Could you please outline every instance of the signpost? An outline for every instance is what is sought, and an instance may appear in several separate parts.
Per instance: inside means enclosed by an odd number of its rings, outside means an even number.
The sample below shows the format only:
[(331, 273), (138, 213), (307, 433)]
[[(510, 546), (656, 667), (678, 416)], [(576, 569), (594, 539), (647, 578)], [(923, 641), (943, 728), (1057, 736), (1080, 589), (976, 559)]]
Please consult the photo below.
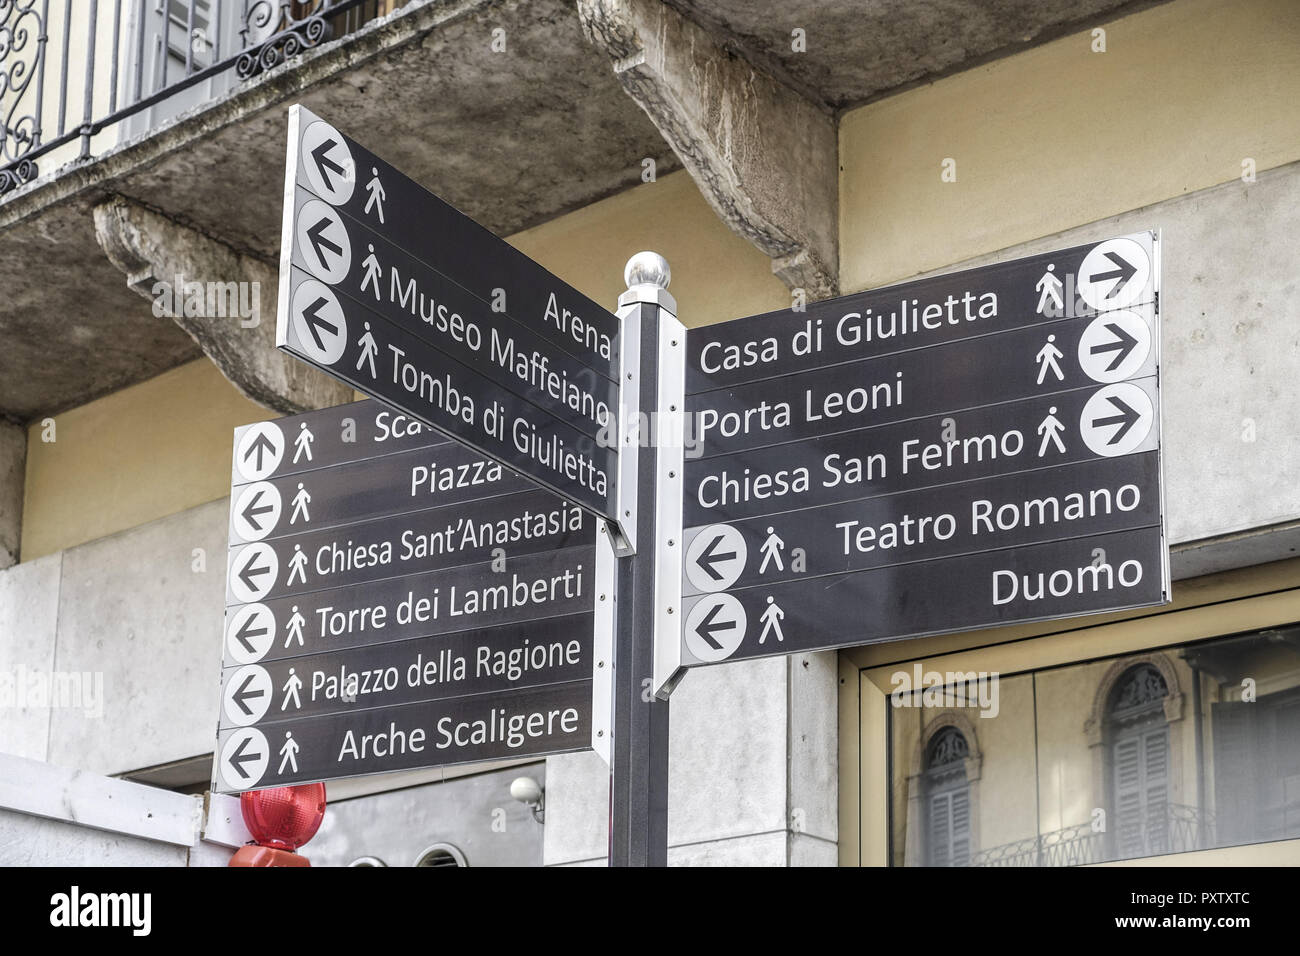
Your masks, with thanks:
[(781, 312), (695, 330), (688, 337), (686, 403), (695, 455), (685, 460), (679, 640), (657, 667), (656, 689), (664, 694), (689, 666), (1158, 604), (1170, 594), (1159, 473), (1159, 244), (1155, 235), (1139, 234), (814, 304), (804, 313)]
[[(277, 346), (479, 451), (613, 523), (616, 532), (632, 522), (635, 488), (620, 488), (621, 362), (618, 319), (307, 110), (294, 106), (290, 114)], [(634, 474), (634, 460), (621, 464)]]
[(369, 401), (244, 427), (235, 434), (225, 648), (214, 789), (225, 792), (468, 761), (558, 753), (607, 744), (608, 715), (593, 713), (593, 675), (608, 656), (613, 601), (599, 601), (597, 581), (614, 574), (611, 546), (596, 538), (595, 521), (578, 508), (379, 402)]

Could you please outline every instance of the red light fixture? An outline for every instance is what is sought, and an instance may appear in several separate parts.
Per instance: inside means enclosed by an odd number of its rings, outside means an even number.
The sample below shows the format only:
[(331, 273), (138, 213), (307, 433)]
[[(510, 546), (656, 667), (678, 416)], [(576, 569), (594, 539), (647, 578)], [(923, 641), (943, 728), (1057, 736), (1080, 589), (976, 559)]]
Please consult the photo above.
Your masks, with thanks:
[(307, 859), (295, 852), (315, 835), (323, 821), (326, 805), (326, 791), (323, 783), (245, 791), (240, 797), (241, 811), (245, 824), (257, 844), (242, 847), (231, 860), (230, 866), (309, 866)]

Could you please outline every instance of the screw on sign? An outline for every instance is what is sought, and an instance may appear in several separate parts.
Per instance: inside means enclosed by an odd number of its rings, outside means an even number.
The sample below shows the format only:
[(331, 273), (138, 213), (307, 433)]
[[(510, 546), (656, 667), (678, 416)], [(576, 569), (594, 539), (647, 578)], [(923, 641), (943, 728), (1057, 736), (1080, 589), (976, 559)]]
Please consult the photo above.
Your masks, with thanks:
[(323, 820), (326, 807), (326, 791), (323, 782), (242, 793), (240, 797), (241, 815), (255, 843), (241, 848), (230, 861), (229, 867), (310, 867), (308, 859), (295, 852), (316, 834)]

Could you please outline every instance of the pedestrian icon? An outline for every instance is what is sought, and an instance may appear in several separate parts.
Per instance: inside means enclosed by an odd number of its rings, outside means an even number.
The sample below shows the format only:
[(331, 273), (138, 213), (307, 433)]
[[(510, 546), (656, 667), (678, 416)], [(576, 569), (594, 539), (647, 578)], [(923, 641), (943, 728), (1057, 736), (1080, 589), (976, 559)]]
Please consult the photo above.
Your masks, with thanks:
[(300, 749), (298, 744), (293, 738), (291, 731), (285, 731), (285, 743), (281, 747), (279, 752), (282, 758), (276, 775), (283, 775), (288, 764), (291, 773), (298, 773), (296, 756)]
[(1125, 308), (1146, 298), (1151, 272), (1151, 259), (1140, 243), (1128, 238), (1113, 238), (1100, 243), (1087, 253), (1081, 264), (1077, 282), (1079, 296), (1092, 308), (1101, 311)]
[(743, 536), (737, 529), (727, 525), (712, 525), (700, 529), (687, 547), (685, 568), (688, 583), (699, 591), (712, 592), (724, 590), (734, 584), (744, 569), (747, 556), (747, 545)]
[(363, 211), (368, 214), (374, 207), (380, 223), (384, 224), (383, 202), (386, 198), (386, 193), (379, 178), (377, 168), (371, 167), (372, 177), (366, 187), (368, 198)]
[(1051, 406), (1047, 416), (1038, 427), (1037, 433), (1043, 437), (1038, 453), (1038, 457), (1044, 457), (1050, 444), (1054, 444), (1062, 455), (1066, 450), (1065, 446), (1060, 437), (1064, 430), (1065, 426), (1056, 416), (1057, 406)]
[(1064, 380), (1064, 374), (1060, 367), (1058, 360), (1062, 358), (1063, 354), (1055, 344), (1056, 338), (1055, 334), (1049, 334), (1045, 344), (1037, 354), (1036, 358), (1039, 368), (1037, 379), (1037, 384), (1042, 385), (1049, 370), (1054, 374), (1058, 382)]
[(348, 340), (347, 327), (341, 304), (331, 290), (317, 279), (307, 279), (300, 284), (294, 293), (291, 310), (293, 330), (304, 353), (321, 364), (332, 365), (343, 356)]
[(768, 605), (760, 617), (760, 621), (763, 625), (758, 644), (764, 644), (769, 632), (774, 632), (775, 639), (779, 642), (784, 642), (784, 636), (780, 622), (785, 616), (783, 611), (775, 602), (773, 597), (769, 596), (765, 599)]
[(284, 647), (288, 648), (292, 641), (296, 639), (299, 646), (304, 646), (303, 629), (307, 619), (300, 613), (297, 605), (293, 605), (291, 609), (291, 615), (286, 628), (287, 634)]
[(311, 462), (313, 457), (311, 449), (311, 445), (314, 440), (313, 434), (308, 430), (306, 422), (301, 422), (299, 432), (295, 439), (295, 453), (293, 457), (292, 463), (297, 464), (301, 456), (305, 456), (306, 462)]
[(255, 787), (267, 769), (270, 751), (265, 735), (253, 726), (238, 729), (228, 737), (221, 751), (220, 770), (229, 790), (237, 792)]
[(760, 574), (765, 573), (769, 563), (775, 563), (777, 572), (784, 570), (782, 554), (786, 543), (776, 534), (774, 528), (770, 526), (765, 529), (768, 536), (760, 550), (763, 556), (759, 569)]
[(726, 659), (742, 644), (747, 625), (747, 616), (743, 605), (734, 597), (728, 594), (709, 594), (697, 602), (687, 614), (685, 626), (685, 640), (687, 649), (699, 662), (712, 663)]
[(281, 689), (284, 694), (284, 698), (281, 704), (280, 710), (285, 711), (292, 697), (294, 703), (294, 707), (299, 710), (302, 706), (299, 691), (303, 685), (302, 680), (296, 674), (295, 668), (291, 667), (288, 673), (288, 678)]
[(273, 531), (281, 515), (281, 501), (279, 492), (271, 483), (263, 481), (252, 484), (244, 488), (235, 500), (232, 521), (237, 537), (247, 541), (261, 540)]
[[(1063, 284), (1059, 277), (1055, 276), (1055, 264), (1049, 264), (1043, 275), (1035, 286), (1040, 295), (1036, 311), (1040, 314), (1059, 317), (1064, 314), (1064, 302), (1062, 294)], [(1055, 304), (1049, 307), (1049, 300)]]
[(273, 473), (279, 464), (285, 448), (285, 439), (279, 427), (273, 422), (261, 422), (250, 426), (241, 437), (236, 448), (235, 459), (236, 469), (244, 481), (260, 481)]
[(295, 575), (304, 585), (306, 582), (305, 570), (308, 562), (307, 554), (302, 551), (301, 545), (294, 544), (294, 553), (288, 561), (289, 571), (285, 586), (290, 586), (294, 583)]
[(270, 705), (272, 686), (270, 675), (262, 665), (252, 664), (237, 669), (226, 682), (224, 696), (224, 709), (227, 717), (234, 725), (245, 726), (255, 723), (265, 715)]
[(364, 327), (365, 331), (357, 343), (361, 348), (361, 353), (356, 365), (358, 371), (368, 362), (372, 379), (378, 377), (375, 362), (375, 357), (378, 353), (378, 345), (371, 331), (370, 322), (365, 322)]
[(262, 541), (247, 546), (234, 552), (230, 563), (229, 586), (237, 600), (242, 603), (260, 601), (274, 586), (278, 572), (278, 560), (275, 550)]
[(1130, 453), (1145, 446), (1154, 424), (1154, 412), (1152, 399), (1142, 387), (1132, 383), (1118, 383), (1103, 387), (1094, 394), (1085, 405), (1081, 414), (1080, 431), (1085, 444), (1095, 453), (1107, 457), (1114, 457)]
[(1138, 312), (1123, 310), (1104, 313), (1093, 320), (1082, 334), (1078, 348), (1079, 365), (1089, 377), (1098, 382), (1111, 383), (1122, 381), (1132, 377), (1141, 370), (1151, 352), (1151, 329), (1147, 322)]
[(310, 521), (310, 519), (307, 508), (307, 504), (311, 502), (311, 496), (306, 490), (303, 483), (299, 482), (297, 485), (297, 492), (292, 500), (293, 510), (291, 515), (290, 524), (295, 524), (300, 515), (304, 524)]
[(297, 248), (302, 250), (303, 259), (312, 273), (331, 285), (339, 283), (347, 277), (351, 263), (351, 243), (343, 221), (335, 210), (317, 198), (304, 203), (298, 214), (297, 225)]
[(276, 624), (274, 615), (265, 604), (255, 603), (242, 606), (231, 615), (227, 630), (227, 649), (232, 660), (240, 664), (254, 663), (262, 658), (274, 643)]
[(381, 267), (375, 254), (373, 244), (367, 244), (369, 255), (361, 262), (365, 271), (361, 282), (360, 291), (365, 292), (368, 285), (372, 287), (376, 301), (381, 301), (381, 291), (380, 287)]

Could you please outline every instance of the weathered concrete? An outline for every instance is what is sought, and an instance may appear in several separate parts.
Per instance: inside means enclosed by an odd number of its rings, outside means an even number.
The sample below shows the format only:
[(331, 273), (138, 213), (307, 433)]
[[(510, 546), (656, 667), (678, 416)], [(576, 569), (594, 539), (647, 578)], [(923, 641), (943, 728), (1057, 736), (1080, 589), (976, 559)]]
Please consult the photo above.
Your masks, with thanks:
[[(275, 348), (278, 273), (274, 267), (251, 254), (245, 254), (118, 195), (94, 208), (95, 237), (111, 262), (126, 275), (126, 284), (176, 321), (246, 397), (266, 407), (287, 414), (346, 403), (354, 394), (350, 387)], [(201, 308), (189, 308), (187, 284), (196, 282)], [(224, 293), (226, 285), (245, 287), (228, 299)], [(245, 304), (255, 306), (245, 315), (240, 311)]]
[(96, 830), (70, 823), (0, 809), (0, 866), (118, 866), (186, 866), (190, 848)]
[(802, 288), (811, 300), (835, 296), (838, 284), (837, 217), (838, 170), (837, 133), (833, 117), (803, 96), (715, 42), (704, 29), (657, 0), (578, 0), (577, 6), (588, 38), (610, 56), (620, 83), (660, 130), (723, 221), (773, 259), (773, 270), (791, 289)]
[[(836, 110), (849, 107), (903, 86), (923, 82), (988, 59), (1009, 55), (1063, 34), (1153, 4), (1128, 0), (949, 0), (939, 3), (910, 0), (782, 0), (778, 4), (741, 0), (663, 0), (745, 52), (745, 56)], [(806, 51), (795, 50), (793, 30), (805, 30)]]
[[(58, 602), (63, 555), (56, 554), (0, 571), (0, 680), (30, 685), (30, 681), (47, 679), (55, 666)], [(47, 702), (25, 695), (21, 706), (0, 706), (0, 752), (40, 760), (47, 759), (51, 710)]]
[(0, 419), (0, 571), (15, 565), (20, 557), (21, 532), (24, 498), (27, 436), (26, 428)]
[[(22, 421), (78, 404), (167, 370), (200, 354), (189, 337), (130, 293), (95, 241), (91, 210), (119, 194), (269, 262), (278, 257), (288, 105), (300, 101), (498, 234), (510, 234), (640, 183), (643, 158), (654, 158), (661, 175), (679, 166), (645, 115), (625, 96), (600, 53), (585, 42), (570, 0), (415, 0), (361, 30), (309, 51), (241, 86), (229, 97), (205, 104), (87, 163), (50, 171), (0, 201), (0, 287), (6, 291), (0, 304), (0, 412)], [(506, 53), (492, 51), (495, 28), (505, 30)]]

